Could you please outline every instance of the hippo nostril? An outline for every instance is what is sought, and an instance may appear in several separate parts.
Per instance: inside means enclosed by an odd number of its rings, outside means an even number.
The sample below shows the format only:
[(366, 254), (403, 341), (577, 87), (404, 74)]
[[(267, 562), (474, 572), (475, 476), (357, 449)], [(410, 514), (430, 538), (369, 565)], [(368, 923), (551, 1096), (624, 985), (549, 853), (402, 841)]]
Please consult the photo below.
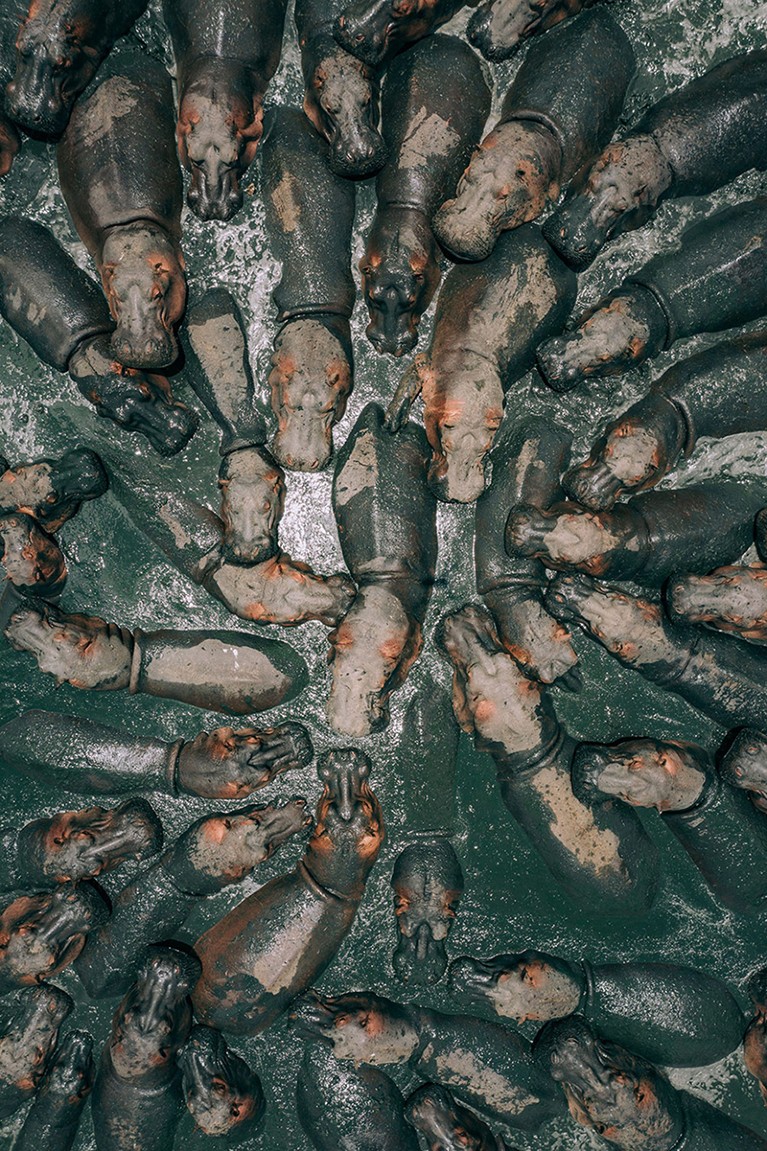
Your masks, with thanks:
[(364, 34), (362, 33), (357, 33), (354, 38), (355, 42), (355, 43), (359, 44), (363, 42), (364, 40)]

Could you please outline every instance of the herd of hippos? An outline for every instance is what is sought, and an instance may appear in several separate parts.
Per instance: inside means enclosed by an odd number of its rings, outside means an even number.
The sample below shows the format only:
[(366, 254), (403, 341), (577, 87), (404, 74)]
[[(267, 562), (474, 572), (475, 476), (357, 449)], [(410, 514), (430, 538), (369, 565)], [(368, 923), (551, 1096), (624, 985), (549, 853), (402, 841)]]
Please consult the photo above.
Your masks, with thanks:
[[(586, 462), (570, 463), (571, 433), (549, 418), (504, 419), (504, 393), (532, 367), (559, 393), (593, 377), (623, 373), (690, 335), (735, 329), (767, 314), (767, 197), (730, 205), (684, 231), (677, 250), (660, 253), (565, 330), (581, 271), (612, 237), (645, 224), (665, 198), (706, 194), (767, 163), (767, 49), (731, 57), (650, 107), (633, 128), (611, 143), (636, 66), (632, 45), (609, 11), (580, 0), (486, 0), (473, 10), (466, 37), (488, 60), (506, 60), (533, 37), (488, 135), (489, 71), (464, 38), (433, 33), (467, 4), (458, 0), (297, 0), (295, 14), (306, 92), (304, 110), (261, 106), (280, 59), (287, 0), (162, 0), (177, 68), (178, 116), (166, 67), (120, 40), (148, 7), (146, 0), (9, 0), (0, 12), (0, 175), (9, 172), (25, 134), (55, 140), (61, 189), (76, 230), (99, 271), (101, 289), (44, 227), (25, 218), (0, 219), (0, 313), (48, 366), (69, 374), (100, 415), (143, 437), (164, 457), (181, 452), (199, 425), (196, 413), (174, 399), (167, 376), (181, 370), (221, 433), (220, 514), (104, 463), (88, 448), (0, 469), (0, 535), (6, 579), (0, 622), (6, 641), (75, 689), (140, 692), (242, 717), (295, 699), (309, 678), (302, 656), (287, 643), (246, 632), (130, 629), (57, 606), (68, 571), (54, 532), (109, 485), (172, 564), (243, 620), (287, 626), (317, 619), (331, 629), (326, 721), (337, 736), (360, 739), (387, 728), (389, 700), (419, 656), (437, 560), (437, 500), (476, 504), (474, 563), (479, 598), (440, 620), (434, 642), (452, 668), (455, 720), (495, 762), (502, 800), (574, 904), (606, 917), (645, 914), (658, 887), (658, 850), (633, 808), (655, 808), (723, 907), (754, 916), (767, 891), (767, 557), (767, 482), (723, 480), (655, 489), (701, 438), (767, 429), (767, 330), (736, 334), (673, 366), (599, 435)], [(339, 746), (318, 759), (323, 790), (313, 822), (302, 798), (204, 815), (169, 844), (144, 791), (236, 802), (314, 758), (302, 724), (220, 729), (173, 742), (137, 737), (72, 715), (30, 710), (0, 728), (0, 760), (9, 772), (62, 792), (122, 797), (118, 806), (67, 810), (0, 832), (0, 993), (17, 995), (0, 1020), (0, 1120), (30, 1104), (15, 1151), (70, 1149), (89, 1094), (98, 1151), (169, 1151), (185, 1102), (200, 1129), (232, 1146), (257, 1136), (265, 1102), (258, 1077), (223, 1036), (257, 1036), (286, 1012), (307, 1042), (295, 1096), (302, 1128), (318, 1151), (511, 1151), (508, 1130), (535, 1133), (564, 1113), (624, 1151), (766, 1151), (767, 1139), (671, 1083), (660, 1067), (702, 1067), (742, 1048), (767, 1100), (767, 969), (751, 975), (752, 1022), (719, 978), (675, 963), (587, 964), (536, 951), (448, 962), (446, 943), (465, 882), (449, 839), (414, 842), (398, 856), (392, 878), (399, 935), (393, 971), (408, 986), (448, 983), (478, 1014), (449, 1014), (363, 992), (330, 997), (311, 991), (351, 929), (385, 832), (365, 753)], [(352, 236), (356, 179), (376, 176), (377, 207), (360, 266), (374, 349), (398, 358), (416, 346), (419, 321), (438, 291), (445, 253), (453, 261), (438, 295), (430, 351), (413, 358), (387, 410), (369, 403), (334, 458), (333, 507), (347, 574), (320, 575), (279, 549), (285, 473), (325, 469), (352, 384)], [(228, 221), (243, 205), (243, 177), (258, 150), (269, 248), (282, 266), (270, 387), (276, 430), (270, 442), (250, 372), (245, 326), (233, 296), (220, 287), (189, 303), (181, 245), (182, 165), (189, 172), (187, 204), (202, 220)], [(614, 656), (731, 732), (716, 761), (702, 747), (647, 738), (581, 745), (558, 722), (548, 685), (578, 685), (569, 625), (576, 623)], [(199, 902), (248, 876), (282, 844), (308, 835), (296, 868), (260, 886), (188, 947), (170, 942)], [(91, 999), (123, 996), (99, 1060), (85, 1031), (58, 1036), (73, 1000), (47, 980), (71, 964)], [(93, 879), (129, 860), (150, 860), (110, 904)], [(425, 1083), (406, 1101), (383, 1067), (406, 1063)], [(509, 1024), (543, 1024), (532, 1046)], [(754, 542), (762, 563), (737, 563)], [(424, 429), (408, 419), (420, 394)]]

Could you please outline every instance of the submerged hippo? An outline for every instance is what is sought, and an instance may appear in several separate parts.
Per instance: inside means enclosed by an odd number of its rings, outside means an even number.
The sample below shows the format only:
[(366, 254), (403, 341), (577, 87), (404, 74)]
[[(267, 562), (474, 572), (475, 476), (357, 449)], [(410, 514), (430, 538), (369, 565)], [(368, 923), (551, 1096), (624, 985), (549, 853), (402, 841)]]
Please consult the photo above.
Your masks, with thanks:
[(195, 1127), (207, 1135), (225, 1139), (227, 1147), (239, 1144), (255, 1135), (265, 1112), (265, 1101), (259, 1078), (243, 1059), (228, 1047), (222, 1034), (212, 1028), (197, 1025), (193, 1027), (188, 1039), (177, 1057), (182, 1076), (182, 1088), (186, 1104), (195, 1122)]
[(501, 1136), (496, 1136), (478, 1116), (459, 1104), (447, 1089), (437, 1084), (427, 1084), (417, 1090), (407, 1099), (406, 1118), (427, 1140), (429, 1151), (513, 1151)]
[(510, 58), (529, 37), (542, 33), (566, 19), (589, 7), (596, 0), (485, 0), (471, 16), (467, 28), (467, 38), (488, 60), (500, 61)]
[(50, 892), (19, 896), (1, 911), (0, 918), (0, 995), (15, 988), (37, 984), (57, 974), (74, 961), (82, 950), (90, 932), (97, 929), (109, 916), (109, 906), (96, 887), (65, 884)]
[(416, 985), (431, 984), (440, 980), (447, 966), (446, 941), (452, 927), (464, 887), (464, 879), (459, 860), (448, 839), (441, 838), (412, 843), (398, 855), (390, 881), (394, 892), (394, 905), (400, 939), (392, 960), (395, 973), (401, 982)]
[(409, 0), (405, 4), (400, 0), (353, 0), (339, 14), (334, 30), (334, 35), (340, 44), (355, 56), (373, 66), (379, 66), (417, 41), (435, 31), (468, 3), (476, 3), (476, 0)]
[(42, 984), (18, 993), (12, 1005), (4, 1004), (0, 1021), (0, 1121), (8, 1118), (33, 1096), (43, 1078), (56, 1045), (59, 1028), (75, 1006), (70, 996), (53, 985)]
[(14, 1145), (14, 1151), (69, 1151), (75, 1142), (82, 1113), (92, 1090), (95, 1074), (95, 1066), (92, 1053), (93, 1039), (89, 1033), (77, 1030), (68, 1032), (58, 1044)]

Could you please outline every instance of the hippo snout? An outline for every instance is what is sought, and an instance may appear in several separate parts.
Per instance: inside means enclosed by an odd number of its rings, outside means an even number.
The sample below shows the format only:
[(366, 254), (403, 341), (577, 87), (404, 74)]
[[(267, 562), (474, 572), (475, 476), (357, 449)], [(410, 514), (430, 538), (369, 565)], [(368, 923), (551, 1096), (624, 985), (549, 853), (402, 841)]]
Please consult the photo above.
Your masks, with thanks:
[(243, 205), (243, 196), (239, 183), (234, 174), (230, 174), (227, 178), (216, 181), (210, 188), (208, 182), (199, 178), (200, 173), (195, 171), (187, 196), (187, 202), (190, 208), (200, 219), (208, 221), (213, 220), (224, 222), (232, 218)]
[(41, 63), (34, 61), (18, 71), (16, 77), (6, 86), (7, 110), (12, 119), (31, 135), (58, 136), (63, 132), (67, 123), (69, 111), (62, 98), (60, 91), (51, 75), (47, 61)]
[(119, 326), (114, 333), (111, 340), (111, 348), (116, 359), (125, 367), (154, 371), (169, 367), (178, 358), (179, 350), (174, 336), (167, 332), (150, 335), (125, 333)]

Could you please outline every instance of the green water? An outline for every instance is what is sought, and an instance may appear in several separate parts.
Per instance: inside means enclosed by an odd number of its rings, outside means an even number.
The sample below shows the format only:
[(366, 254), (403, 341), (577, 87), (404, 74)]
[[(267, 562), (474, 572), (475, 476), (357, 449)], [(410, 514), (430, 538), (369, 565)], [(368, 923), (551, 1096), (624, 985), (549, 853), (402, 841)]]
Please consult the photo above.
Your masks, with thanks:
[[(453, 809), (442, 794), (439, 818), (453, 820), (455, 844), (466, 876), (466, 891), (450, 942), (450, 954), (484, 955), (532, 947), (598, 960), (665, 959), (702, 967), (738, 988), (752, 968), (767, 961), (767, 944), (761, 922), (732, 915), (717, 905), (672, 837), (649, 815), (646, 821), (663, 853), (663, 886), (654, 911), (642, 922), (585, 924), (557, 890), (498, 799), (492, 763), (462, 735)], [(362, 744), (374, 762), (374, 783), (386, 814), (388, 837), (352, 932), (319, 986), (329, 994), (364, 988), (404, 1001), (416, 998), (393, 979), (389, 961), (396, 939), (389, 881), (393, 861), (412, 833), (429, 826), (432, 813), (423, 788), (412, 784), (413, 760), (400, 752), (403, 712), (414, 693), (449, 684), (449, 670), (433, 648), (433, 629), (443, 613), (473, 598), (472, 508), (443, 506), (439, 507), (440, 560), (422, 657), (393, 703), (391, 726)], [(142, 439), (97, 419), (68, 379), (48, 370), (4, 325), (0, 330), (0, 452), (15, 462), (58, 453), (78, 442), (127, 460), (216, 507), (217, 433), (208, 420), (183, 454), (163, 464)], [(60, 530), (71, 574), (61, 604), (133, 627), (245, 627), (168, 565), (109, 493)], [(628, 124), (665, 92), (739, 50), (766, 44), (767, 17), (758, 0), (618, 3), (611, 8), (636, 46), (640, 72), (624, 113)], [(614, 663), (590, 641), (577, 635), (585, 685), (579, 696), (553, 691), (558, 714), (576, 736), (601, 741), (645, 735), (691, 739), (715, 749), (724, 733), (680, 701)], [(253, 193), (232, 225), (203, 224), (185, 212), (184, 243), (192, 292), (223, 283), (236, 293), (248, 320), (253, 368), (264, 400), (274, 313), (269, 296), (278, 274), (266, 248), (256, 163)], [(0, 642), (0, 722), (32, 706), (87, 716), (137, 734), (187, 738), (222, 721), (219, 716), (172, 703), (118, 693), (86, 694), (66, 686), (56, 689), (30, 658)], [(690, 340), (632, 375), (557, 398), (527, 377), (508, 398), (511, 414), (547, 413), (574, 428), (577, 453), (602, 418), (626, 405), (675, 359), (712, 340)], [(582, 277), (581, 303), (588, 304), (625, 272), (676, 241), (682, 227), (709, 207), (764, 191), (764, 178), (752, 174), (707, 200), (666, 204), (652, 225), (621, 240)], [(261, 1072), (269, 1109), (264, 1134), (252, 1144), (273, 1151), (301, 1151), (309, 1146), (295, 1119), (293, 1095), (301, 1044), (283, 1022), (257, 1040), (233, 1044)], [(342, 562), (330, 505), (330, 473), (314, 476), (289, 475), (282, 548), (321, 571), (340, 570)], [(0, 188), (0, 210), (26, 213), (50, 226), (85, 267), (87, 255), (74, 236), (56, 181), (54, 153), (30, 143)], [(671, 1077), (767, 1135), (767, 1113), (737, 1051), (720, 1064)], [(265, 715), (264, 724), (292, 717), (308, 725), (318, 751), (339, 743), (322, 719), (327, 685), (325, 628), (313, 623), (280, 635), (303, 652), (311, 671), (310, 685), (293, 706)], [(376, 356), (364, 338), (365, 317), (358, 303), (353, 323), (356, 339), (356, 388), (336, 437), (340, 443), (366, 401), (390, 397), (402, 366)], [(746, 436), (702, 445), (684, 468), (685, 480), (717, 474), (765, 473), (766, 437)], [(5, 774), (3, 822), (14, 824), (88, 801), (53, 793)], [(187, 924), (184, 937), (189, 942), (259, 883), (292, 867), (301, 850), (295, 842), (282, 849), (253, 879), (208, 901)], [(513, 1136), (511, 1145), (553, 1151), (606, 1146), (565, 1118), (534, 1137)], [(71, 972), (57, 980), (78, 1002), (67, 1026), (86, 1027), (103, 1043), (115, 1003), (90, 1004)], [(271, 101), (297, 102), (302, 92), (291, 17), (281, 67), (269, 94)], [(152, 797), (170, 839), (211, 807), (201, 800)], [(256, 800), (305, 795), (313, 807), (321, 789), (312, 767), (281, 778)], [(375, 197), (370, 182), (359, 189), (354, 265), (360, 256)], [(153, 52), (167, 52), (154, 4), (135, 33)], [(175, 1146), (201, 1148), (210, 1145), (185, 1116)], [(460, 1010), (441, 985), (417, 998), (435, 1008)], [(495, 110), (518, 62), (496, 67)], [(127, 866), (104, 881), (112, 894), (133, 874)], [(8, 1147), (24, 1112), (1, 1128), (0, 1145)], [(81, 1151), (94, 1145), (87, 1113), (76, 1146)], [(406, 1068), (393, 1072), (403, 1090), (416, 1085)], [(199, 408), (196, 398), (179, 386), (179, 397)], [(431, 326), (425, 317), (422, 347)]]

